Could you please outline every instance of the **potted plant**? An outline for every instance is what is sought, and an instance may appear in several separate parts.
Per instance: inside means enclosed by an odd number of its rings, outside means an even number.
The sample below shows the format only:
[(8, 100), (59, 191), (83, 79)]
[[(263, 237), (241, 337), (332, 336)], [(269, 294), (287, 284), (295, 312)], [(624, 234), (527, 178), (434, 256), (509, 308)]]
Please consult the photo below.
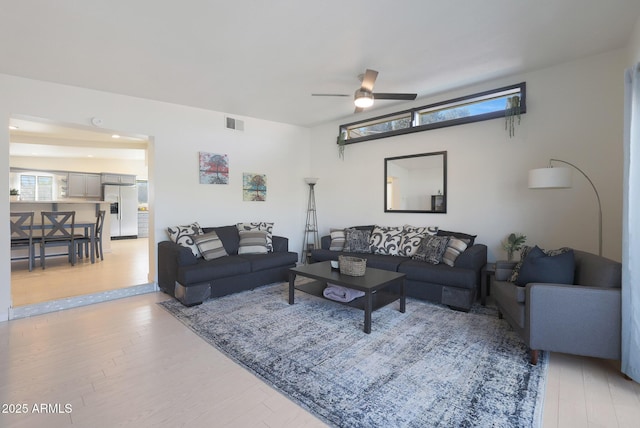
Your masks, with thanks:
[(19, 197), (19, 193), (18, 189), (12, 188), (10, 190), (10, 200), (13, 201), (17, 201)]
[(346, 143), (346, 132), (342, 130), (337, 138), (337, 143), (339, 147), (339, 156), (343, 161), (344, 159), (344, 150)]
[(516, 251), (521, 251), (522, 247), (526, 240), (526, 236), (521, 234), (511, 233), (506, 240), (502, 242), (503, 249), (507, 252), (507, 261), (511, 262), (513, 259), (513, 253)]
[(515, 131), (516, 117), (518, 126), (521, 120), (521, 112), (520, 97), (516, 95), (511, 97), (507, 98), (506, 108), (505, 109), (505, 129), (509, 131), (509, 136), (511, 137), (515, 136)]

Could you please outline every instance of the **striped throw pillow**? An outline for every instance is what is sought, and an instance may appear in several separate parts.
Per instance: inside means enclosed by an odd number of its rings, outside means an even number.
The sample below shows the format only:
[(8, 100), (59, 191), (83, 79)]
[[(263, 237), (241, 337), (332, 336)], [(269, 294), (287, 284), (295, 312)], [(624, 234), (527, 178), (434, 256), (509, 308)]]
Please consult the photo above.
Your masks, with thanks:
[(450, 237), (447, 247), (443, 256), (443, 262), (449, 266), (453, 267), (458, 256), (467, 249), (468, 245), (468, 240), (455, 238), (456, 237)]
[(238, 251), (238, 255), (247, 254), (265, 254), (268, 252), (267, 243), (267, 231), (251, 230), (243, 230), (239, 232), (240, 239)]
[(345, 233), (344, 229), (330, 229), (330, 235), (331, 241), (329, 251), (341, 251), (344, 249), (345, 241)]
[(200, 252), (205, 260), (211, 260), (226, 256), (228, 255), (220, 239), (215, 231), (196, 236), (194, 240)]
[(266, 231), (266, 245), (268, 252), (273, 252), (272, 234), (274, 223), (270, 222), (250, 222), (248, 223), (237, 223), (237, 227), (239, 232), (244, 231)]

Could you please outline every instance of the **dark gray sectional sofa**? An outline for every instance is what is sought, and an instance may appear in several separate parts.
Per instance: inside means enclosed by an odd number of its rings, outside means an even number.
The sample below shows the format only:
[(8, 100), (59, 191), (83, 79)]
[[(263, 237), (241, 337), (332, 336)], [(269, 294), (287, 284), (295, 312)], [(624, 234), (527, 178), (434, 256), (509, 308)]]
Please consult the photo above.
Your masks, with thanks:
[(353, 253), (330, 250), (331, 236), (322, 236), (321, 241), (321, 249), (315, 249), (311, 251), (311, 262), (320, 262), (330, 260), (337, 260), (340, 255), (364, 258), (367, 262), (367, 267), (406, 273), (405, 282), (407, 296), (414, 297), (444, 304), (454, 309), (468, 311), (471, 307), (477, 296), (480, 283), (481, 272), (487, 261), (487, 247), (483, 244), (475, 244), (469, 247), (458, 256), (453, 267), (443, 264), (433, 264), (406, 257), (368, 253)]
[(273, 235), (272, 239), (273, 251), (266, 254), (238, 254), (240, 240), (237, 226), (230, 226), (202, 228), (204, 233), (215, 231), (220, 239), (228, 255), (223, 257), (207, 261), (202, 258), (196, 258), (190, 249), (171, 241), (158, 242), (158, 282), (161, 290), (177, 299), (186, 306), (196, 305), (211, 297), (217, 297), (254, 288), (259, 286), (287, 280), (289, 268), (295, 267), (298, 257), (297, 253), (288, 251), (288, 238)]

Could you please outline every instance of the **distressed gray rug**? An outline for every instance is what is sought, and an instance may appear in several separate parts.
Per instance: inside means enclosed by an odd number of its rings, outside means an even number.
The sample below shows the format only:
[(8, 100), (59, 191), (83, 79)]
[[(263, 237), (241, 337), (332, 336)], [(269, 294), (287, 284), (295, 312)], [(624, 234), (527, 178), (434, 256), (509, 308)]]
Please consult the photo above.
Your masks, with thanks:
[(543, 353), (537, 366), (529, 365), (526, 348), (504, 320), (498, 320), (495, 308), (476, 306), (468, 313), (457, 312), (444, 307), (408, 297), (406, 314), (399, 313), (398, 301), (373, 313), (372, 334), (363, 333), (363, 311), (296, 291), (295, 305), (288, 305), (288, 284), (278, 284), (207, 301), (199, 306), (188, 308), (173, 300), (159, 303), (201, 337), (330, 425), (344, 427), (529, 427), (540, 425), (548, 354)]

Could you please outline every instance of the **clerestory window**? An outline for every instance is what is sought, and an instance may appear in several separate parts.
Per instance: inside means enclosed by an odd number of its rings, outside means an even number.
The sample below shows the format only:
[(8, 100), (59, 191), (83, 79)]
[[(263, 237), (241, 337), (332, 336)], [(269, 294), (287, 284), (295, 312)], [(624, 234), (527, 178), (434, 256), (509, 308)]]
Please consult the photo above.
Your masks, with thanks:
[(522, 82), (516, 85), (508, 86), (463, 97), (415, 108), (344, 125), (340, 125), (339, 132), (344, 138), (346, 144), (359, 142), (422, 131), (498, 118), (503, 118), (515, 105), (520, 115), (526, 113), (526, 83)]

